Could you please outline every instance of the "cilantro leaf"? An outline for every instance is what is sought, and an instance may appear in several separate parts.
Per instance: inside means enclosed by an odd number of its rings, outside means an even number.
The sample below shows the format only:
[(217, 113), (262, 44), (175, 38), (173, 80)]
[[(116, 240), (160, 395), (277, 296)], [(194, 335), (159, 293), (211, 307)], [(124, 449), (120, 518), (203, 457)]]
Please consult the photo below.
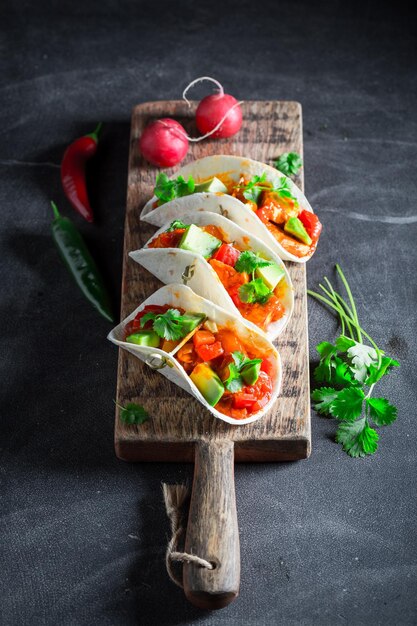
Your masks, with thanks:
[(314, 377), (317, 382), (330, 382), (331, 376), (331, 360), (337, 353), (337, 348), (328, 342), (323, 342), (317, 345), (316, 349), (320, 356), (321, 357), (319, 365), (315, 368), (314, 373)]
[(347, 353), (348, 357), (351, 359), (354, 376), (357, 381), (363, 383), (368, 376), (368, 369), (370, 365), (375, 365), (378, 360), (378, 355), (375, 349), (359, 342), (355, 342), (354, 346), (348, 348)]
[(396, 420), (397, 416), (397, 408), (389, 403), (385, 398), (367, 398), (366, 401), (369, 407), (369, 413), (370, 417), (374, 423), (378, 426), (388, 425), (392, 423)]
[(239, 369), (235, 363), (230, 363), (228, 366), (229, 371), (229, 375), (227, 379), (223, 383), (224, 385), (230, 392), (235, 393), (241, 390), (244, 386), (244, 382), (239, 373)]
[(368, 425), (365, 418), (352, 422), (343, 422), (339, 427), (336, 433), (336, 442), (342, 444), (343, 450), (353, 457), (363, 457), (369, 454), (373, 454), (377, 451), (379, 437), (377, 432)]
[(237, 272), (241, 273), (245, 272), (251, 274), (258, 268), (266, 267), (272, 265), (272, 262), (262, 258), (256, 253), (247, 250), (241, 253), (234, 267)]
[(160, 205), (180, 197), (193, 193), (195, 188), (195, 180), (190, 176), (187, 182), (183, 176), (179, 176), (175, 179), (170, 179), (164, 172), (160, 172), (157, 176), (154, 190), (154, 194), (159, 200)]
[(312, 392), (311, 397), (314, 403), (314, 408), (318, 413), (328, 415), (332, 403), (338, 396), (339, 392), (333, 388), (329, 387), (320, 387), (322, 388), (316, 389)]
[(120, 418), (124, 423), (129, 424), (141, 424), (148, 420), (149, 420), (149, 416), (144, 407), (135, 403), (128, 403), (124, 408), (118, 405), (120, 409)]
[(262, 183), (266, 182), (266, 173), (263, 173), (261, 176), (255, 175), (242, 189), (243, 196), (248, 200), (257, 203), (259, 197), (262, 192), (263, 188), (261, 187)]
[(235, 351), (231, 353), (231, 355), (234, 361), (235, 366), (240, 370), (243, 365), (247, 359), (243, 353), (238, 351)]
[(397, 361), (389, 357), (383, 356), (381, 358), (381, 364), (379, 368), (371, 364), (368, 369), (369, 371), (369, 377), (365, 381), (365, 385), (370, 385), (374, 384), (390, 371), (392, 367), (399, 367), (400, 365)]
[(336, 385), (343, 386), (355, 384), (356, 386), (356, 381), (354, 381), (351, 374), (351, 370), (348, 365), (342, 359), (338, 357), (334, 357), (332, 364), (331, 373), (329, 382)]
[(355, 346), (356, 342), (352, 339), (343, 335), (341, 335), (336, 341), (336, 346), (339, 352), (345, 353), (350, 348), (354, 346)]
[(180, 340), (184, 335), (182, 321), (182, 317), (179, 311), (175, 309), (170, 309), (165, 313), (157, 316), (154, 322), (153, 327), (154, 331), (161, 337), (165, 338), (167, 340)]
[(337, 419), (344, 420), (352, 422), (361, 415), (364, 397), (364, 392), (359, 387), (349, 387), (340, 391), (337, 398), (333, 400), (329, 408), (330, 414)]
[(180, 313), (177, 309), (168, 309), (164, 314), (156, 314), (152, 312), (147, 313), (141, 318), (140, 323), (142, 329), (149, 320), (153, 320), (153, 330), (162, 338), (174, 341), (178, 340), (185, 336), (186, 332), (183, 328), (183, 319)]
[(240, 300), (244, 303), (253, 303), (258, 302), (264, 305), (269, 299), (273, 293), (266, 285), (260, 277), (244, 284), (240, 287), (238, 292)]
[(274, 167), (280, 171), (287, 176), (292, 175), (296, 175), (303, 164), (300, 155), (294, 152), (290, 152), (281, 154), (279, 158), (274, 162)]
[(164, 232), (171, 232), (175, 230), (180, 229), (186, 228), (190, 225), (186, 224), (185, 224), (180, 220), (174, 220), (170, 225), (168, 229)]

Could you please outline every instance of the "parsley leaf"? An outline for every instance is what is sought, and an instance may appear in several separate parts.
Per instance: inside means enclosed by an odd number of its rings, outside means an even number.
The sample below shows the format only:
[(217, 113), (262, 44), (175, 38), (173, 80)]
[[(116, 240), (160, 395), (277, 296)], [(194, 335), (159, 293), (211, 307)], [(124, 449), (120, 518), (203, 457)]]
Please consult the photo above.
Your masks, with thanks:
[(164, 232), (171, 232), (175, 230), (180, 229), (186, 228), (190, 225), (186, 224), (185, 224), (180, 220), (174, 220), (170, 225), (168, 229)]
[(336, 433), (336, 442), (342, 444), (344, 450), (352, 457), (363, 457), (369, 454), (373, 454), (377, 451), (379, 437), (377, 432), (367, 424), (364, 418), (353, 422), (343, 422), (339, 427)]
[(288, 153), (283, 153), (274, 163), (274, 167), (280, 171), (284, 174), (288, 176), (292, 175), (296, 175), (303, 164), (301, 158), (299, 154), (294, 152), (290, 152)]
[(176, 309), (168, 309), (164, 314), (157, 314), (150, 312), (143, 316), (140, 321), (141, 329), (149, 320), (153, 320), (153, 330), (163, 339), (175, 341), (184, 337), (186, 333), (183, 328), (181, 312)]
[(149, 420), (149, 416), (144, 407), (135, 403), (129, 403), (124, 407), (118, 405), (120, 410), (120, 418), (124, 423), (129, 424), (141, 424)]
[(238, 259), (235, 264), (234, 268), (237, 272), (241, 273), (245, 272), (251, 274), (258, 268), (266, 267), (272, 265), (272, 262), (266, 260), (261, 257), (256, 253), (247, 250), (241, 253)]
[(369, 413), (370, 417), (374, 423), (378, 426), (388, 425), (392, 423), (396, 420), (397, 416), (397, 408), (389, 403), (385, 398), (367, 398), (366, 401), (369, 407)]
[(176, 198), (182, 197), (193, 193), (195, 188), (195, 180), (190, 176), (187, 182), (183, 176), (179, 176), (175, 179), (170, 180), (166, 173), (160, 172), (157, 176), (154, 190), (154, 194), (159, 200), (160, 205), (170, 201)]
[(253, 303), (258, 302), (264, 305), (269, 299), (273, 293), (266, 285), (260, 277), (249, 282), (244, 284), (239, 288), (238, 292), (240, 300), (244, 303)]
[(317, 389), (312, 392), (311, 397), (314, 403), (314, 409), (321, 414), (328, 415), (332, 403), (338, 396), (339, 392), (333, 388), (329, 387), (322, 387)]
[(351, 422), (355, 420), (361, 415), (364, 397), (364, 392), (359, 387), (349, 387), (340, 391), (336, 399), (334, 399), (329, 408), (330, 414), (337, 419), (344, 420)]

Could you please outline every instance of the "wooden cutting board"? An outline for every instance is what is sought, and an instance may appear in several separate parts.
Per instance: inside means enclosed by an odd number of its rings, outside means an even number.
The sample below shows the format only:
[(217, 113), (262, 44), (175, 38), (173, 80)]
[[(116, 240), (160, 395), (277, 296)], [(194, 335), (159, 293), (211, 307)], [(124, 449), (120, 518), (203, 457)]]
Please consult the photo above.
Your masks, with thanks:
[[(272, 410), (257, 422), (242, 426), (233, 426), (215, 418), (191, 396), (124, 350), (119, 351), (117, 403), (137, 402), (145, 407), (152, 418), (141, 426), (126, 426), (119, 418), (119, 409), (116, 410), (115, 446), (117, 457), (127, 461), (158, 461), (195, 462), (195, 474), (185, 548), (218, 564), (216, 569), (210, 571), (191, 565), (184, 565), (184, 582), (187, 597), (195, 604), (209, 608), (225, 606), (237, 595), (239, 583), (239, 549), (233, 479), (233, 460), (246, 462), (289, 461), (309, 457), (311, 446), (306, 292), (306, 265), (287, 263), (295, 291), (295, 304), (293, 316), (283, 334), (276, 342), (282, 358), (283, 370), (282, 392)], [(133, 109), (131, 129), (122, 290), (121, 320), (162, 284), (156, 278), (128, 257), (128, 252), (142, 247), (156, 229), (138, 218), (144, 205), (151, 196), (158, 170), (147, 163), (139, 153), (138, 140), (144, 127), (155, 118), (172, 117), (182, 123), (190, 136), (197, 136), (194, 120), (195, 102), (190, 108), (182, 101), (162, 101), (140, 104)], [(283, 152), (294, 151), (302, 155), (302, 116), (300, 103), (285, 101), (247, 101), (242, 106), (244, 122), (241, 131), (231, 139), (209, 140), (191, 144), (184, 164), (191, 160), (214, 154), (229, 154), (252, 158), (270, 164)], [(302, 171), (295, 183), (303, 188)]]

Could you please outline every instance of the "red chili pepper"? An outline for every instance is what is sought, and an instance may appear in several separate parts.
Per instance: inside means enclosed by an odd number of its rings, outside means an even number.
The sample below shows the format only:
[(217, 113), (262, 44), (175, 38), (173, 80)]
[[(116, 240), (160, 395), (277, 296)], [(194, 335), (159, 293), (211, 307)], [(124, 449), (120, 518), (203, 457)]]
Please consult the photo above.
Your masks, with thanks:
[(77, 212), (89, 222), (93, 222), (93, 214), (88, 197), (85, 176), (85, 167), (88, 160), (95, 155), (97, 149), (98, 137), (102, 124), (100, 123), (93, 132), (84, 136), (79, 138), (69, 145), (64, 154), (61, 165), (61, 179), (64, 191), (69, 201)]

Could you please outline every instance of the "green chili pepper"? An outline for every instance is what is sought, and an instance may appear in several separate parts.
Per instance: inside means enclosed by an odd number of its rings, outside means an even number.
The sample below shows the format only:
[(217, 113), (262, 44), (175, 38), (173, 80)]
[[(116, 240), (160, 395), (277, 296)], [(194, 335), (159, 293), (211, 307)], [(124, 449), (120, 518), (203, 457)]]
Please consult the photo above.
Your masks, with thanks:
[(92, 257), (82, 237), (70, 219), (61, 216), (55, 203), (51, 202), (55, 217), (52, 223), (52, 235), (62, 258), (65, 264), (81, 290), (86, 297), (100, 313), (104, 317), (110, 322), (114, 321), (111, 311), (111, 307), (109, 297), (104, 282)]

